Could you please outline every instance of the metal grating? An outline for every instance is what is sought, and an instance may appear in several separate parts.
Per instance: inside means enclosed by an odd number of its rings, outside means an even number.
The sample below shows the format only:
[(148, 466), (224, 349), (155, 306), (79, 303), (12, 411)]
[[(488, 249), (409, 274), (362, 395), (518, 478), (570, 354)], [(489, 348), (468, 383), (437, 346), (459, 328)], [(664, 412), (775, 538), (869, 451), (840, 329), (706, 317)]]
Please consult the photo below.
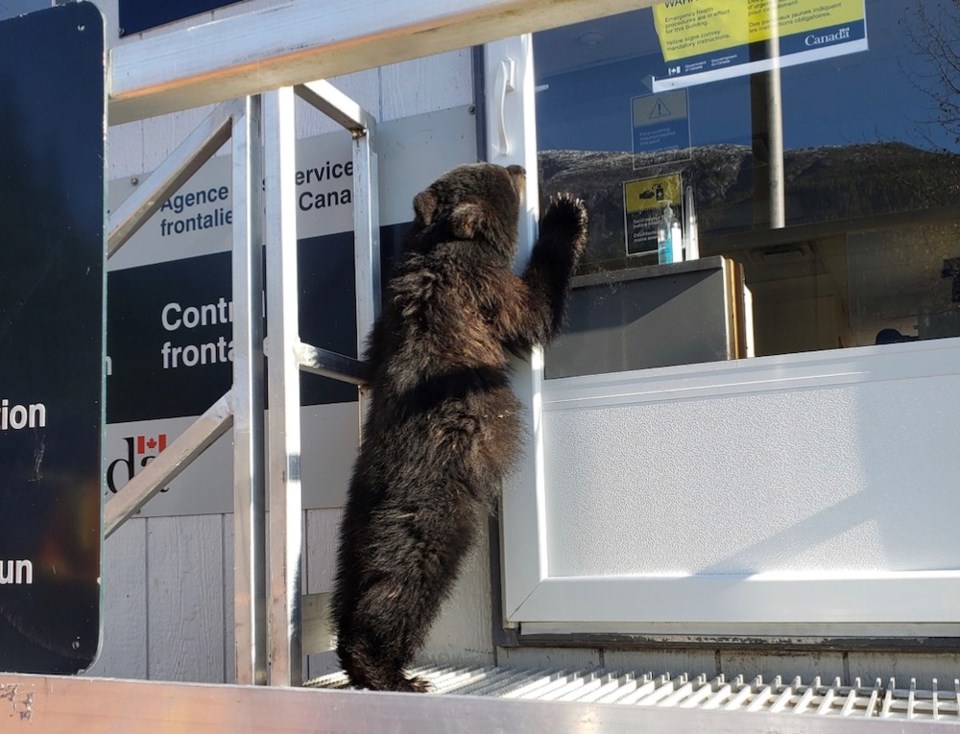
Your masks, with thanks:
[[(722, 674), (714, 677), (687, 674), (618, 672), (599, 669), (579, 671), (501, 667), (464, 667), (424, 666), (408, 671), (429, 680), (432, 687), (431, 695), (451, 694), (516, 699), (692, 709), (778, 713), (808, 716), (960, 721), (960, 680), (954, 679), (952, 689), (941, 691), (935, 678), (930, 691), (919, 689), (914, 678), (907, 688), (899, 687), (892, 677), (885, 686), (879, 677), (871, 687), (857, 678), (852, 686), (844, 686), (838, 678), (829, 683), (816, 676), (807, 684), (798, 677), (786, 680), (779, 675), (767, 683), (761, 675), (748, 680), (741, 675), (729, 680)], [(339, 672), (318, 678), (306, 684), (312, 688), (349, 689), (345, 674)]]

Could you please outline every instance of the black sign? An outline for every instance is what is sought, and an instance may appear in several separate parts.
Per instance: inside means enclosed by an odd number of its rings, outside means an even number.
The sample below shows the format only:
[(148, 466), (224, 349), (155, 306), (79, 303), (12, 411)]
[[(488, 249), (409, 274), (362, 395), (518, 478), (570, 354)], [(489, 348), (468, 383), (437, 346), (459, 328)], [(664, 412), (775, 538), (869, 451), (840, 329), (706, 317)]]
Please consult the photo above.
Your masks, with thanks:
[(90, 667), (99, 643), (104, 334), (104, 30), (100, 13), (91, 3), (75, 3), (0, 22), (0, 240), (0, 672), (74, 673)]
[(142, 31), (218, 8), (234, 4), (240, 0), (164, 0), (160, 3), (156, 0), (119, 0), (119, 32), (121, 36)]
[[(224, 252), (112, 271), (108, 277), (108, 337), (109, 373), (107, 384), (107, 419), (110, 424), (200, 415), (232, 386), (233, 312), (231, 285), (231, 252)], [(298, 264), (300, 335), (304, 342), (349, 356), (357, 355), (353, 233), (346, 232), (303, 239), (298, 242)], [(305, 406), (357, 401), (357, 387), (334, 379), (301, 373), (301, 404)], [(387, 274), (409, 223), (381, 227), (381, 271)], [(112, 473), (107, 474), (108, 486), (113, 487)]]

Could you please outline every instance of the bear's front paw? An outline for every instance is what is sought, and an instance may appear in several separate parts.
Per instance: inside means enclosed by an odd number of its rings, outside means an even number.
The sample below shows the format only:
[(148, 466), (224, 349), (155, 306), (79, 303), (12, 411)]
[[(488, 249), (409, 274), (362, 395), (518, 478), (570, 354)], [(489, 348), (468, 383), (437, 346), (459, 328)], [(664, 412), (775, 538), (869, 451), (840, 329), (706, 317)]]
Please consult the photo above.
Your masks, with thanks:
[(582, 200), (569, 193), (564, 192), (558, 194), (550, 199), (541, 221), (540, 228), (541, 237), (568, 242), (578, 258), (586, 246), (588, 230), (588, 216), (585, 204)]

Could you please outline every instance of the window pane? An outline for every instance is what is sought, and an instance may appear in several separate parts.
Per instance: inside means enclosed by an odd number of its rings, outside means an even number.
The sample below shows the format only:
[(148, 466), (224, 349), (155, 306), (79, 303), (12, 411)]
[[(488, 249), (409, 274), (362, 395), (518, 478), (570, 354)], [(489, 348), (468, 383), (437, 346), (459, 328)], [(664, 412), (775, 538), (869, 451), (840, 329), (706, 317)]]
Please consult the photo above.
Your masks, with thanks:
[[(591, 216), (590, 246), (573, 294), (570, 326), (548, 355), (548, 377), (944, 337), (960, 336), (960, 39), (960, 0), (926, 0), (909, 4), (866, 0), (864, 7), (869, 49), (799, 63), (783, 55), (779, 71), (757, 71), (655, 93), (651, 83), (668, 65), (650, 8), (534, 35), (537, 76), (537, 129), (542, 197), (566, 189), (586, 198)], [(687, 233), (696, 228), (700, 259), (696, 265), (658, 265), (657, 225), (667, 204)], [(685, 343), (667, 348), (662, 329), (668, 327), (693, 341), (719, 336), (729, 347), (706, 353)], [(707, 274), (724, 268), (725, 287), (690, 298), (691, 272)], [(642, 308), (611, 305), (611, 300), (634, 301), (657, 286), (664, 302)], [(583, 349), (605, 352), (595, 364), (561, 367)], [(739, 310), (741, 319), (713, 319), (710, 310)], [(784, 31), (780, 47), (803, 43), (811, 34), (788, 37)], [(747, 49), (752, 56), (768, 49), (756, 42)], [(816, 2), (780, 4), (793, 11)]]

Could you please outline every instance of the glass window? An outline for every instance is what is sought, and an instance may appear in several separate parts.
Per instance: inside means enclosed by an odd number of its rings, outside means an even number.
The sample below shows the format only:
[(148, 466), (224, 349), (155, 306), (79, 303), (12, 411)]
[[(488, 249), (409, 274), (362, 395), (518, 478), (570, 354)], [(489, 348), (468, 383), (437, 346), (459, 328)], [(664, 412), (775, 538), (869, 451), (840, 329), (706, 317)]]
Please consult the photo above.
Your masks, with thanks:
[(45, 8), (51, 5), (50, 0), (3, 0), (0, 4), (0, 20), (17, 17), (24, 14)]
[[(537, 129), (541, 195), (569, 189), (586, 199), (591, 217), (590, 245), (574, 289), (569, 326), (547, 356), (547, 377), (960, 336), (960, 0), (923, 0), (911, 4), (857, 0), (831, 4), (860, 18), (851, 25), (846, 17), (816, 17), (825, 4), (810, 1), (780, 2), (779, 30), (740, 49), (745, 64), (731, 62), (734, 52), (715, 36), (725, 20), (711, 0), (684, 0), (535, 34)], [(680, 228), (673, 249), (687, 249), (686, 263), (663, 252), (667, 207)], [(761, 2), (727, 4), (754, 12)]]

